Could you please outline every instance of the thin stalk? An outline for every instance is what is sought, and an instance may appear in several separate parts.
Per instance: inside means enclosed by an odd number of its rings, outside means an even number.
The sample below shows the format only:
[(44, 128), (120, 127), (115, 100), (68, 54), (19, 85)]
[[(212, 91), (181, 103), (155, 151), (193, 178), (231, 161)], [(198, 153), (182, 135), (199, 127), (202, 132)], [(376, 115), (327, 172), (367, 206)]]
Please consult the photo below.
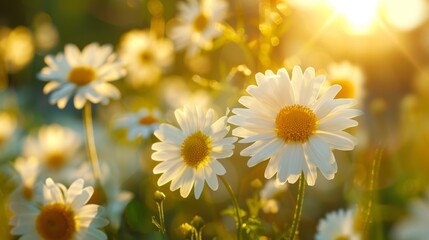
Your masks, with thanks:
[(237, 240), (240, 240), (241, 238), (241, 233), (242, 221), (240, 215), (240, 211), (239, 207), (238, 202), (229, 183), (227, 181), (223, 176), (220, 176), (220, 178), (223, 183), (228, 191), (229, 194), (232, 201), (235, 212), (237, 219)]
[(93, 128), (92, 118), (91, 103), (87, 102), (84, 107), (83, 115), (86, 137), (86, 144), (90, 162), (91, 164), (96, 185), (101, 184), (100, 177), (100, 170), (99, 163), (96, 151)]
[(304, 195), (306, 184), (304, 173), (301, 173), (297, 198), (296, 206), (293, 220), (290, 234), (289, 239), (290, 240), (294, 240), (299, 224), (301, 217), (302, 210), (304, 198)]
[(162, 234), (164, 239), (165, 239), (165, 235), (166, 231), (165, 224), (164, 214), (163, 203), (161, 202), (159, 203), (157, 203), (159, 215), (160, 222), (161, 228), (161, 234)]

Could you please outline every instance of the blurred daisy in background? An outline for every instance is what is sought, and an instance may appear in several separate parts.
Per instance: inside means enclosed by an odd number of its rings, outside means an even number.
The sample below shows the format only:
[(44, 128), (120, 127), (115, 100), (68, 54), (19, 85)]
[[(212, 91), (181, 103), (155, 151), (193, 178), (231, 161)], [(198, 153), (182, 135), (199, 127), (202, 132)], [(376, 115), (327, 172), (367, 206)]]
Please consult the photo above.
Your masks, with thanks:
[(0, 145), (1, 145), (11, 138), (12, 134), (15, 132), (17, 125), (17, 120), (15, 116), (7, 112), (0, 112)]
[(23, 26), (20, 26), (13, 29), (10, 29), (6, 27), (0, 27), (0, 57), (1, 65), (5, 64), (6, 69), (5, 69), (7, 73), (15, 73), (19, 71), (29, 63), (33, 59), (34, 51), (34, 47), (33, 38), (32, 34), (29, 29)]
[(127, 135), (128, 140), (132, 141), (141, 136), (144, 139), (150, 138), (154, 131), (159, 127), (161, 116), (160, 112), (156, 109), (152, 111), (145, 108), (141, 108), (137, 113), (132, 113), (126, 114), (121, 116), (116, 119), (115, 128), (126, 128), (128, 132)]
[(37, 189), (36, 190), (36, 186), (42, 186), (37, 184), (36, 184), (39, 174), (40, 168), (39, 170), (40, 165), (38, 160), (33, 157), (24, 158), (19, 156), (14, 163), (14, 167), (18, 174), (18, 184), (15, 190), (12, 194), (11, 199), (12, 201), (21, 200), (31, 201), (35, 199), (39, 199), (43, 193), (41, 188)]
[[(117, 172), (113, 171), (114, 169), (106, 163), (102, 162), (101, 167), (101, 171), (103, 174), (101, 177), (101, 186), (95, 187), (94, 192), (92, 196), (88, 202), (88, 204), (96, 204), (104, 207), (106, 211), (106, 216), (110, 223), (110, 225), (113, 229), (118, 230), (120, 226), (124, 210), (133, 197), (134, 196), (131, 192), (122, 190), (121, 187), (120, 179)], [(87, 185), (94, 185), (95, 183), (90, 163), (85, 163), (79, 170), (79, 174), (75, 174), (78, 176), (83, 177)]]
[(135, 88), (154, 84), (160, 79), (162, 75), (173, 62), (174, 60), (174, 51), (173, 44), (169, 39), (159, 38), (153, 32), (142, 30), (132, 30), (122, 35), (119, 45), (119, 50), (120, 57), (129, 72), (125, 80), (126, 83)]
[(177, 50), (186, 49), (186, 54), (189, 56), (199, 53), (200, 49), (208, 50), (212, 48), (212, 40), (221, 35), (220, 27), (219, 26), (226, 17), (228, 10), (228, 3), (223, 0), (203, 0), (199, 1), (195, 0), (186, 0), (188, 1), (179, 2), (177, 6), (179, 11), (177, 18), (171, 22), (171, 28), (168, 29), (168, 34), (174, 42)]
[(48, 66), (44, 67), (38, 75), (38, 78), (43, 81), (48, 81), (43, 90), (45, 94), (52, 93), (50, 96), (50, 104), (56, 104), (61, 110), (65, 107), (70, 98), (73, 98), (74, 108), (81, 109), (87, 101), (94, 103), (100, 103), (107, 104), (111, 99), (120, 99), (120, 93), (118, 89), (110, 83), (124, 76), (126, 72), (121, 63), (116, 60), (116, 55), (110, 45), (103, 45), (101, 46), (97, 43), (91, 43), (84, 48), (81, 52), (74, 44), (66, 44), (64, 53), (58, 53), (55, 57), (50, 55), (45, 57), (45, 62)]
[(29, 135), (25, 140), (23, 148), (23, 155), (27, 157), (34, 157), (40, 161), (41, 169), (41, 175), (54, 178), (56, 181), (60, 180), (65, 183), (69, 183), (67, 178), (75, 169), (73, 168), (82, 163), (78, 160), (82, 159), (78, 152), (81, 142), (79, 135), (71, 129), (63, 127), (54, 123), (53, 125), (44, 126), (39, 129), (37, 136)]
[(354, 99), (333, 99), (342, 88), (338, 85), (331, 86), (324, 95), (318, 95), (324, 80), (323, 76), (315, 76), (314, 68), (307, 68), (303, 74), (301, 67), (295, 66), (293, 71), (291, 80), (285, 69), (281, 69), (275, 74), (269, 70), (264, 74), (258, 72), (255, 77), (257, 85), (248, 86), (247, 91), (251, 96), (242, 96), (238, 101), (247, 108), (237, 108), (233, 109), (234, 116), (229, 117), (229, 123), (239, 126), (233, 130), (233, 135), (243, 138), (239, 143), (254, 143), (240, 152), (241, 156), (251, 156), (247, 164), (250, 168), (270, 158), (264, 176), (268, 179), (277, 174), (278, 181), (282, 183), (295, 183), (303, 172), (308, 185), (314, 185), (316, 181), (318, 168), (327, 179), (333, 179), (337, 170), (337, 164), (332, 149), (351, 150), (355, 147), (355, 138), (344, 130), (350, 127), (357, 126), (357, 121), (350, 119), (361, 114), (359, 110), (349, 108), (355, 104)]
[(265, 213), (270, 213), (274, 214), (278, 212), (280, 208), (280, 206), (279, 202), (275, 199), (276, 195), (287, 190), (287, 186), (286, 184), (282, 184), (275, 179), (270, 179), (265, 183), (264, 187), (260, 190), (260, 195), (262, 210)]
[(337, 84), (342, 87), (340, 91), (336, 96), (336, 98), (353, 98), (357, 99), (358, 103), (361, 104), (364, 96), (364, 86), (363, 88), (364, 80), (364, 74), (360, 67), (349, 62), (345, 61), (339, 63), (334, 63), (328, 66), (327, 82), (326, 80), (327, 86), (331, 86)]
[(330, 240), (334, 239), (339, 240), (361, 240), (361, 234), (355, 231), (355, 226), (356, 212), (354, 209), (350, 209), (346, 210), (340, 209), (340, 210), (333, 212), (327, 214), (325, 218), (319, 221), (317, 228), (317, 232), (315, 238), (317, 240)]
[(172, 125), (164, 123), (160, 125), (159, 129), (155, 131), (155, 135), (161, 142), (153, 143), (152, 148), (155, 152), (152, 155), (152, 159), (160, 162), (153, 170), (154, 174), (162, 174), (157, 183), (159, 187), (171, 181), (170, 190), (174, 191), (180, 188), (180, 193), (182, 197), (186, 198), (194, 186), (194, 195), (197, 200), (201, 196), (205, 181), (213, 191), (218, 189), (218, 182), (217, 175), (223, 175), (227, 172), (218, 160), (232, 156), (234, 147), (235, 137), (225, 137), (229, 131), (229, 126), (227, 126), (227, 115), (215, 120), (214, 111), (210, 108), (206, 113), (199, 107), (194, 107), (186, 106), (182, 109), (175, 110), (175, 117), (181, 129), (177, 128)]
[(398, 223), (396, 225), (393, 229), (392, 234), (392, 239), (411, 240), (424, 240), (428, 239), (429, 233), (428, 223), (429, 221), (429, 191), (427, 191), (425, 199), (416, 199), (410, 202), (408, 206), (409, 216)]
[(64, 185), (54, 183), (52, 179), (48, 178), (43, 187), (43, 201), (39, 203), (25, 202), (11, 202), (10, 207), (15, 216), (16, 220), (10, 223), (14, 225), (11, 231), (12, 235), (21, 235), (21, 239), (95, 239), (100, 240), (107, 239), (106, 234), (98, 229), (108, 225), (108, 220), (103, 217), (104, 209), (100, 206), (91, 204), (87, 205), (87, 203), (94, 191), (92, 187), (88, 187), (84, 188), (84, 181), (81, 179), (74, 181), (68, 189)]

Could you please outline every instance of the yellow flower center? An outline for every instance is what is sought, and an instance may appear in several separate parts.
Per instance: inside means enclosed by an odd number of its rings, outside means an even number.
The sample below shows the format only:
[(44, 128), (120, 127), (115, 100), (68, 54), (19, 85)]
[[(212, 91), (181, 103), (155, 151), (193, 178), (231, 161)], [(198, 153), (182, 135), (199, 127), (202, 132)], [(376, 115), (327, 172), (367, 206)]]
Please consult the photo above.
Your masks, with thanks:
[(153, 61), (154, 60), (154, 56), (152, 52), (149, 50), (143, 50), (140, 54), (140, 59), (143, 64), (147, 64)]
[(49, 167), (53, 169), (57, 169), (63, 166), (66, 159), (64, 153), (58, 151), (55, 151), (48, 153), (46, 163)]
[(205, 28), (206, 28), (208, 24), (208, 20), (206, 16), (202, 13), (201, 14), (197, 16), (194, 20), (193, 25), (195, 31), (201, 33), (199, 32), (203, 32)]
[(313, 134), (316, 129), (317, 124), (317, 120), (316, 116), (311, 109), (305, 106), (296, 104), (288, 106), (282, 108), (277, 115), (275, 121), (277, 129), (277, 136), (282, 139), (287, 143), (292, 142), (300, 142), (302, 143), (307, 141), (309, 137)]
[(352, 98), (356, 97), (355, 88), (355, 87), (352, 82), (352, 81), (345, 79), (337, 79), (331, 81), (331, 85), (337, 84), (341, 86), (342, 88), (335, 98)]
[(87, 84), (94, 80), (96, 77), (96, 73), (94, 69), (90, 67), (86, 66), (79, 66), (74, 68), (69, 72), (68, 79), (68, 80), (78, 86), (82, 86)]
[(158, 122), (158, 119), (157, 119), (151, 115), (146, 115), (148, 116), (141, 117), (139, 120), (139, 124), (142, 125), (151, 125)]
[(350, 240), (350, 238), (346, 236), (340, 236), (335, 239), (336, 240)]
[(181, 156), (183, 157), (184, 161), (188, 166), (192, 167), (197, 168), (206, 164), (209, 159), (210, 150), (211, 146), (211, 139), (206, 135), (200, 131), (199, 131), (187, 137), (182, 144), (181, 149)]
[(36, 222), (36, 229), (39, 234), (43, 239), (48, 240), (68, 240), (72, 238), (77, 229), (77, 225), (75, 219), (75, 215), (71, 208), (63, 204), (59, 203), (55, 203), (43, 207), (40, 213), (37, 217)]

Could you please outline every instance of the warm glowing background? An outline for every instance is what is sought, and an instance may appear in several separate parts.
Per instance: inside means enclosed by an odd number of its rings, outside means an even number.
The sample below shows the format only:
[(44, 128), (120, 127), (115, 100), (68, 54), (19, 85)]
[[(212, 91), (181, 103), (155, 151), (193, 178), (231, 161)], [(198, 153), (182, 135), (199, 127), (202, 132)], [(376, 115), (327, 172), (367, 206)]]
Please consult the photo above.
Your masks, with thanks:
[[(158, 239), (150, 218), (157, 213), (152, 199), (158, 177), (151, 173), (155, 164), (150, 158), (150, 146), (156, 139), (128, 141), (125, 132), (112, 129), (114, 116), (145, 107), (160, 109), (167, 121), (172, 121), (174, 109), (188, 102), (198, 102), (223, 113), (226, 107), (232, 108), (238, 106), (237, 100), (247, 85), (254, 83), (253, 75), (257, 72), (285, 67), (290, 71), (294, 65), (315, 68), (319, 74), (327, 74), (331, 64), (347, 61), (359, 67), (364, 78), (359, 107), (366, 113), (359, 118), (360, 126), (352, 131), (360, 139), (356, 151), (336, 154), (339, 170), (334, 180), (328, 182), (320, 176), (315, 186), (307, 189), (301, 228), (302, 239), (312, 239), (319, 219), (327, 212), (366, 201), (370, 196), (370, 174), (377, 149), (383, 149), (376, 185), (375, 217), (370, 229), (371, 239), (389, 239), (397, 222), (409, 215), (407, 207), (410, 200), (424, 196), (429, 180), (428, 142), (429, 132), (429, 41), (428, 0), (231, 0), (226, 22), (232, 30), (224, 32), (212, 49), (195, 58), (187, 59), (182, 52), (175, 53), (173, 65), (153, 85), (134, 87), (121, 81), (116, 84), (122, 91), (122, 99), (107, 106), (96, 106), (96, 139), (100, 159), (116, 166), (124, 189), (134, 192), (134, 198), (127, 207), (123, 216), (118, 239)], [(67, 0), (61, 1), (15, 0), (0, 2), (0, 120), (0, 163), (5, 169), (20, 155), (23, 139), (43, 125), (57, 123), (82, 132), (81, 113), (69, 106), (64, 111), (48, 104), (48, 98), (42, 93), (43, 83), (34, 77), (43, 66), (43, 57), (63, 50), (64, 43), (73, 43), (80, 47), (92, 42), (109, 43), (118, 47), (122, 35), (132, 29), (151, 29), (162, 34), (176, 13), (176, 1), (166, 0)], [(208, 223), (205, 231), (208, 237), (218, 234), (222, 240), (233, 237), (234, 225), (230, 216), (220, 217), (219, 212), (230, 204), (226, 190), (221, 187), (216, 193), (205, 189), (201, 200), (182, 199), (177, 192), (169, 192), (168, 185), (160, 188), (167, 195), (166, 206), (167, 225), (173, 239), (178, 238), (177, 226), (198, 214)], [(244, 146), (239, 144), (232, 159), (222, 161), (242, 207), (246, 206), (246, 199), (251, 197), (254, 191), (249, 183), (256, 178), (263, 180), (264, 163), (250, 169), (245, 167), (247, 160), (237, 154)], [(266, 225), (282, 228), (284, 223), (291, 220), (297, 187), (291, 184), (286, 193), (276, 197), (281, 207), (276, 214), (262, 213)], [(10, 172), (6, 170), (0, 172), (0, 239), (8, 239), (7, 210), (5, 203)], [(2, 116), (3, 111), (11, 116)]]

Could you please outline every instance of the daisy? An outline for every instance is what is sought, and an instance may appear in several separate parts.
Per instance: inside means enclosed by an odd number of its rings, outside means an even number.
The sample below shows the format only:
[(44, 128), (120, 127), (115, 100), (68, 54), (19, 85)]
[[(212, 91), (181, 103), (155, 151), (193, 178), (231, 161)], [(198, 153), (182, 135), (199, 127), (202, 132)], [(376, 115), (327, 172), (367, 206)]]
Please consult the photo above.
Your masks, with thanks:
[(6, 112), (0, 112), (0, 145), (8, 140), (12, 135), (15, 131), (17, 126), (17, 121), (16, 117)]
[(29, 201), (35, 199), (37, 194), (41, 193), (41, 191), (36, 191), (35, 186), (37, 186), (36, 182), (39, 175), (39, 162), (36, 158), (32, 157), (25, 158), (20, 157), (15, 160), (14, 165), (15, 170), (18, 172), (19, 177), (19, 181), (18, 186), (12, 195), (12, 199), (21, 199)]
[(159, 126), (160, 117), (160, 113), (158, 110), (150, 111), (146, 108), (142, 108), (139, 112), (135, 113), (126, 114), (118, 118), (115, 124), (116, 128), (127, 128), (128, 132), (127, 136), (128, 140), (133, 140), (140, 136), (144, 139), (149, 138), (152, 134)]
[(364, 85), (364, 75), (360, 67), (352, 64), (346, 61), (332, 64), (328, 67), (327, 85), (330, 86), (337, 84), (341, 86), (342, 88), (338, 94), (337, 94), (336, 98), (354, 98), (358, 100), (359, 103), (362, 99), (364, 94), (363, 83)]
[(248, 86), (247, 91), (251, 96), (242, 96), (238, 101), (247, 108), (233, 108), (234, 116), (229, 118), (229, 123), (240, 126), (233, 130), (233, 135), (244, 138), (238, 142), (245, 143), (254, 143), (240, 152), (242, 156), (250, 156), (248, 163), (249, 168), (268, 159), (270, 159), (265, 171), (265, 178), (271, 178), (277, 173), (277, 180), (282, 183), (295, 183), (303, 172), (308, 185), (314, 185), (317, 177), (317, 167), (327, 179), (333, 179), (337, 169), (336, 161), (331, 149), (352, 150), (355, 145), (355, 138), (343, 130), (357, 125), (357, 121), (349, 119), (359, 115), (360, 111), (348, 108), (354, 104), (353, 99), (333, 99), (342, 88), (338, 85), (331, 86), (323, 96), (318, 93), (324, 80), (323, 76), (316, 77), (314, 68), (307, 68), (303, 74), (301, 68), (297, 66), (293, 69), (292, 79), (290, 79), (286, 70), (281, 68), (276, 74), (269, 70), (265, 74), (257, 73), (256, 78), (257, 85)]
[(174, 50), (172, 42), (168, 39), (157, 38), (153, 32), (141, 30), (131, 30), (123, 35), (119, 44), (119, 53), (128, 71), (128, 75), (125, 82), (131, 86), (137, 88), (146, 85), (151, 85), (158, 81), (165, 70), (172, 64), (174, 57)]
[(334, 239), (339, 240), (360, 240), (362, 235), (354, 230), (355, 226), (356, 213), (354, 209), (350, 209), (345, 211), (341, 208), (339, 211), (333, 212), (327, 214), (325, 219), (322, 219), (319, 223), (317, 228), (317, 232), (315, 238), (317, 240), (330, 240)]
[(116, 60), (116, 56), (113, 52), (111, 45), (105, 45), (101, 46), (97, 43), (91, 43), (84, 48), (81, 52), (74, 44), (66, 44), (64, 53), (58, 53), (55, 57), (49, 55), (45, 57), (45, 62), (48, 66), (42, 69), (37, 77), (43, 81), (48, 81), (43, 90), (45, 94), (53, 92), (50, 97), (50, 104), (56, 104), (61, 110), (65, 107), (69, 99), (73, 97), (74, 107), (80, 109), (84, 106), (87, 101), (94, 103), (100, 103), (107, 104), (110, 98), (117, 99), (121, 96), (118, 89), (110, 83), (124, 76), (125, 72), (120, 62)]
[(79, 179), (72, 183), (68, 190), (64, 185), (54, 183), (52, 179), (48, 178), (43, 187), (43, 201), (39, 203), (25, 202), (11, 202), (10, 206), (15, 216), (16, 221), (10, 222), (13, 226), (11, 233), (14, 235), (21, 235), (21, 239), (61, 240), (96, 239), (107, 239), (107, 235), (98, 229), (105, 226), (109, 223), (103, 216), (104, 209), (98, 205), (86, 204), (92, 195), (94, 191), (92, 187), (88, 187), (84, 188), (84, 181)]
[(218, 186), (218, 182), (217, 175), (224, 175), (226, 172), (225, 168), (219, 163), (218, 159), (227, 158), (232, 156), (234, 147), (235, 137), (225, 137), (229, 131), (229, 126), (227, 126), (227, 116), (223, 116), (216, 121), (214, 119), (214, 109), (209, 109), (205, 114), (201, 108), (185, 106), (183, 109), (176, 109), (175, 116), (180, 128), (180, 129), (168, 124), (163, 123), (154, 134), (161, 142), (152, 144), (152, 148), (155, 152), (152, 155), (152, 159), (160, 162), (153, 170), (153, 174), (162, 174), (157, 183), (161, 186), (171, 181), (170, 190), (174, 191), (180, 188), (180, 193), (182, 197), (186, 198), (194, 186), (194, 194), (196, 199), (200, 198), (204, 185), (205, 180), (212, 190), (217, 190)]
[(187, 55), (192, 56), (199, 52), (199, 49), (210, 49), (212, 46), (212, 40), (222, 34), (219, 28), (220, 23), (225, 19), (228, 8), (228, 3), (223, 0), (203, 0), (199, 1), (195, 0), (188, 0), (187, 2), (178, 2), (179, 15), (176, 20), (176, 21), (169, 30), (168, 33), (174, 42), (177, 49), (179, 50), (187, 48)]
[(414, 200), (408, 205), (408, 209), (411, 216), (409, 216), (398, 223), (393, 229), (392, 239), (413, 240), (424, 240), (428, 239), (429, 231), (428, 225), (429, 217), (429, 191), (426, 191), (426, 199), (418, 199)]
[(55, 175), (54, 179), (58, 180), (57, 176), (63, 181), (67, 181), (63, 178), (69, 175), (68, 171), (73, 171), (73, 167), (79, 163), (79, 157), (78, 150), (81, 144), (80, 138), (78, 134), (69, 128), (65, 128), (56, 124), (44, 126), (39, 129), (37, 137), (30, 135), (25, 140), (23, 150), (23, 155), (27, 157), (34, 157), (40, 161), (41, 169), (43, 175), (51, 177)]

